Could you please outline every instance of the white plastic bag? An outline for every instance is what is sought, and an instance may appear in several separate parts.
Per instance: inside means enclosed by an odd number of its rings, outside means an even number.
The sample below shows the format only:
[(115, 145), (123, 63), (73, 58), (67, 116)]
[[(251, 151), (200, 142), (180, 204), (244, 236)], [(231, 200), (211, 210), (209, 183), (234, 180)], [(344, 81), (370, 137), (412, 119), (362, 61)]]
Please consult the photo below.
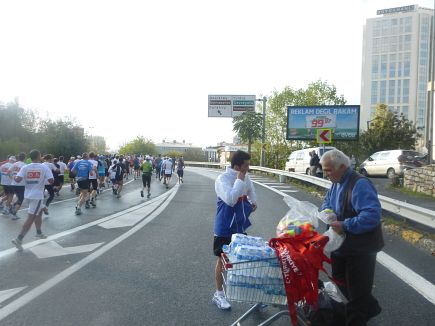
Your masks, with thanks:
[(329, 254), (330, 253), (340, 248), (345, 239), (345, 234), (339, 234), (336, 232), (331, 228), (330, 228), (325, 232), (322, 234), (330, 239), (327, 243), (324, 248), (325, 253)]

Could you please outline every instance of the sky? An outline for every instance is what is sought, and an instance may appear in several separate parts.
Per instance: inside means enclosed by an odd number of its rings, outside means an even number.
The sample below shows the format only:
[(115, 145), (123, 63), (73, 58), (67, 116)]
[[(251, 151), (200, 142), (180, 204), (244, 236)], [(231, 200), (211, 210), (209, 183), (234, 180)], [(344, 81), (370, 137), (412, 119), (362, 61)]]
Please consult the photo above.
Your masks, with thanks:
[(218, 0), (189, 0), (143, 1), (83, 0), (68, 1), (0, 0), (0, 102), (6, 103), (17, 98), (22, 107), (35, 110), (51, 118), (73, 117), (83, 126), (88, 134), (104, 136), (111, 151), (138, 136), (143, 136), (156, 142), (182, 140), (200, 147), (212, 146), (222, 141), (231, 142), (234, 135), (231, 118), (208, 118), (208, 94), (269, 96), (273, 91), (281, 91), (287, 86), (298, 89), (320, 79), (336, 86), (339, 94), (343, 94), (348, 104), (360, 104), (363, 29), (366, 19), (376, 17), (376, 10), (414, 4), (429, 8), (434, 8), (434, 1), (370, 0)]

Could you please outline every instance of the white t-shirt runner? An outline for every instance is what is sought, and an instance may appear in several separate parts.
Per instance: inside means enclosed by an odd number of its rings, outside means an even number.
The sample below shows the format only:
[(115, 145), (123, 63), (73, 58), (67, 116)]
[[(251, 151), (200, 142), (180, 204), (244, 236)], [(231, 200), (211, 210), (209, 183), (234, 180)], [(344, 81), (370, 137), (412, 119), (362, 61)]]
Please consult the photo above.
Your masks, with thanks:
[(23, 178), (25, 186), (25, 190), (24, 197), (27, 199), (31, 199), (42, 200), (44, 197), (45, 184), (49, 184), (48, 181), (49, 179), (53, 179), (53, 175), (51, 170), (45, 164), (37, 163), (31, 163), (31, 164), (23, 166), (16, 176), (18, 176)]
[[(53, 164), (55, 163), (47, 162), (42, 163), (52, 172), (53, 175), (53, 171), (56, 171), (57, 169), (57, 167)], [(51, 185), (48, 182), (48, 181), (44, 184), (47, 185)]]
[(10, 174), (9, 175), (9, 171), (13, 164), (9, 162), (8, 162), (0, 166), (1, 178), (1, 185), (9, 186), (12, 182), (12, 178)]
[(14, 180), (14, 177), (18, 174), (22, 167), (26, 165), (27, 164), (21, 161), (16, 161), (12, 166), (10, 170), (10, 172), (12, 175), (12, 181), (11, 185), (16, 186), (25, 186), (24, 180), (18, 183)]
[(88, 161), (92, 164), (93, 168), (89, 173), (89, 178), (90, 180), (97, 179), (97, 175), (98, 161), (92, 160), (94, 159), (89, 159)]
[(59, 167), (60, 165), (59, 170), (60, 170), (59, 175), (60, 176), (64, 175), (65, 169), (66, 171), (67, 166), (64, 162), (60, 161), (58, 163)]

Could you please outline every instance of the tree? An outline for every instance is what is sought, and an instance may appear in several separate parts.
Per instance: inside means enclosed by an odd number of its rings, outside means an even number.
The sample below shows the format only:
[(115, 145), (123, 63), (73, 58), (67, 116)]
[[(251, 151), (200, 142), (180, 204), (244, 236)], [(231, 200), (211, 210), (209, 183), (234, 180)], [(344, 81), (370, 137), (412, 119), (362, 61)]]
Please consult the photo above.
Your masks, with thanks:
[(281, 92), (276, 91), (269, 97), (266, 118), (266, 166), (273, 167), (279, 169), (284, 169), (285, 162), (291, 152), (301, 148), (305, 145), (309, 146), (310, 142), (292, 141), (286, 141), (287, 127), (287, 106), (306, 106), (329, 105), (344, 105), (346, 102), (343, 95), (338, 95), (335, 86), (331, 85), (324, 81), (319, 81), (309, 84), (307, 89), (302, 89), (296, 90), (288, 86)]
[(202, 149), (198, 148), (188, 148), (182, 155), (185, 161), (191, 161), (202, 162), (206, 161), (206, 155), (204, 151)]
[(242, 142), (248, 142), (248, 153), (251, 154), (251, 146), (254, 141), (261, 138), (262, 130), (262, 114), (251, 111), (245, 112), (239, 116), (233, 118), (233, 131), (237, 132), (237, 134)]
[(150, 139), (147, 139), (142, 136), (137, 136), (134, 140), (124, 145), (124, 146), (120, 148), (119, 153), (122, 154), (149, 154), (154, 155), (157, 153), (155, 145)]
[(397, 113), (388, 111), (388, 107), (384, 104), (377, 104), (375, 115), (371, 123), (369, 129), (361, 134), (359, 143), (364, 152), (363, 153), (366, 157), (378, 151), (384, 150), (403, 149), (414, 149), (417, 138), (419, 135), (413, 122), (408, 120), (403, 114), (398, 115)]

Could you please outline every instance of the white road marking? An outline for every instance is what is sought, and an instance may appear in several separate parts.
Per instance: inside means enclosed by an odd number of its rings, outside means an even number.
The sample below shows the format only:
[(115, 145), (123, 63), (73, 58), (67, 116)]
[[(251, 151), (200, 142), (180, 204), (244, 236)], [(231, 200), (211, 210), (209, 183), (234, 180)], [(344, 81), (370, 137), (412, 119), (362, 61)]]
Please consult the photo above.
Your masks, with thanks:
[(435, 285), (425, 279), (407, 267), (384, 252), (379, 252), (377, 256), (377, 261), (410, 286), (423, 296), (430, 302), (435, 305)]
[(61, 256), (80, 253), (89, 252), (94, 250), (103, 244), (104, 242), (92, 244), (78, 246), (70, 247), (63, 247), (54, 241), (50, 241), (43, 244), (34, 247), (30, 249), (39, 259)]
[[(409, 285), (413, 288), (420, 294), (433, 304), (435, 304), (435, 287), (433, 284), (422, 277), (384, 252), (382, 251), (377, 254), (377, 261), (389, 270), (404, 282)], [(254, 181), (254, 182), (275, 192), (284, 196), (290, 196), (282, 192), (267, 185)]]
[(141, 222), (123, 234), (71, 266), (40, 285), (34, 288), (17, 299), (0, 309), (0, 321), (32, 301), (61, 282), (93, 261), (105, 253), (131, 236), (140, 230), (163, 212), (163, 211), (171, 202), (178, 190), (179, 186), (175, 185), (171, 190), (169, 196), (164, 203), (151, 214)]
[(0, 303), (1, 303), (16, 295), (18, 293), (22, 291), (24, 289), (28, 287), (26, 286), (22, 287), (5, 290), (0, 291)]
[(108, 229), (114, 228), (127, 227), (133, 226), (154, 210), (155, 210), (160, 203), (161, 202), (155, 202), (142, 208), (116, 218), (111, 219), (105, 222), (99, 224), (100, 227)]
[[(27, 249), (43, 243), (57, 239), (80, 231), (109, 220), (132, 212), (143, 207), (151, 204), (157, 201), (162, 201), (168, 196), (169, 196), (173, 188), (172, 189), (155, 198), (151, 200), (128, 209), (105, 217), (86, 224), (81, 225), (77, 227), (67, 230), (61, 232), (53, 235), (48, 236), (47, 239), (39, 240), (23, 244), (23, 248)], [(1, 251), (0, 252), (0, 259), (8, 255), (16, 253), (17, 251), (15, 247)]]
[(300, 191), (296, 190), (286, 189), (288, 190), (281, 190), (282, 192), (289, 193), (295, 193)]

